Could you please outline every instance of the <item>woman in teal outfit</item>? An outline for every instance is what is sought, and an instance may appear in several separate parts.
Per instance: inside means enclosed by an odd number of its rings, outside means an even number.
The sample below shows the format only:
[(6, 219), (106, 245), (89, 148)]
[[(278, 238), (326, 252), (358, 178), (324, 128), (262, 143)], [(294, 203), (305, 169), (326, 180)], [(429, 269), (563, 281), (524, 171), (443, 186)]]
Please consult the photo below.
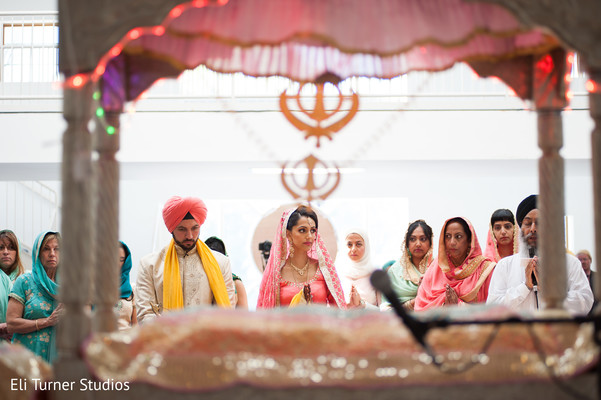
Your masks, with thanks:
[(130, 273), (132, 266), (132, 261), (131, 252), (129, 248), (124, 242), (120, 241), (119, 252), (120, 271), (121, 275), (120, 282), (120, 297), (114, 308), (115, 313), (117, 317), (117, 326), (119, 330), (126, 330), (137, 324), (137, 319), (134, 301), (134, 295), (132, 287), (130, 283)]
[(0, 231), (0, 267), (1, 271), (0, 276), (0, 340), (10, 341), (12, 336), (8, 331), (6, 320), (6, 314), (8, 303), (9, 294), (13, 284), (18, 276), (24, 273), (24, 269), (20, 258), (19, 249), (19, 243), (17, 238), (13, 231), (6, 229)]
[(33, 257), (33, 263), (32, 272), (24, 274), (17, 278), (9, 295), (9, 301), (7, 313), (8, 332), (14, 333), (12, 342), (21, 344), (51, 364), (56, 359), (55, 328), (62, 314), (62, 304), (59, 304), (57, 299), (58, 287), (56, 279), (60, 258), (60, 234), (56, 232), (44, 232), (35, 239), (32, 253)]
[(6, 229), (0, 231), (0, 267), (5, 274), (10, 278), (11, 286), (16, 281), (17, 277), (24, 273), (24, 268), (20, 259), (19, 242), (14, 232)]
[(10, 292), (10, 288), (11, 284), (10, 279), (5, 273), (0, 272), (0, 340), (10, 341), (11, 336), (8, 332), (8, 328), (6, 322), (6, 315), (8, 299), (8, 293)]
[[(432, 228), (423, 220), (417, 220), (410, 224), (406, 233), (403, 248), (403, 253), (400, 260), (395, 262), (388, 270), (387, 272), (391, 280), (392, 286), (399, 300), (406, 309), (413, 310), (416, 295), (423, 276), (427, 268), (432, 261), (432, 245), (433, 235)], [(391, 308), (390, 302), (384, 300), (380, 306), (381, 310), (386, 310)]]

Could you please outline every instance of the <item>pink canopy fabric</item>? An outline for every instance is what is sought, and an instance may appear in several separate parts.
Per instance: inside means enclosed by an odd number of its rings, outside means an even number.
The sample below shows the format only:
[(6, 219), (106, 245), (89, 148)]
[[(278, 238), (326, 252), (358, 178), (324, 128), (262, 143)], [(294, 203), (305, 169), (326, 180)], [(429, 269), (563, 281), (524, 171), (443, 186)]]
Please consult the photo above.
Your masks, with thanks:
[(117, 57), (105, 60), (105, 80), (114, 79), (105, 87), (114, 89), (105, 106), (117, 106), (136, 97), (158, 78), (173, 75), (202, 64), (216, 71), (227, 73), (240, 72), (254, 76), (284, 76), (300, 82), (314, 82), (328, 72), (342, 79), (353, 76), (390, 78), (415, 70), (444, 70), (458, 61), (482, 60), (491, 61), (546, 51), (558, 45), (556, 40), (540, 31), (524, 29), (508, 11), (496, 5), (466, 2), (458, 0), (231, 0), (223, 5), (207, 5), (207, 1), (196, 1), (179, 6), (171, 12), (161, 27), (148, 27), (126, 37), (122, 43), (123, 49)]

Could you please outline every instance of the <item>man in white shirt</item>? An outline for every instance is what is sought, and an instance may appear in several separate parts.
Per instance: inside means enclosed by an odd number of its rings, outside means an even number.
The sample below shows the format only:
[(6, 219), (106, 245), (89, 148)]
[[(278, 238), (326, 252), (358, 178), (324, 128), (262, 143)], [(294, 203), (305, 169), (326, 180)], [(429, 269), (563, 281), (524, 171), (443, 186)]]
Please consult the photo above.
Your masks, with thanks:
[[(518, 207), (516, 214), (516, 220), (520, 228), (520, 252), (500, 260), (493, 273), (489, 288), (487, 303), (503, 304), (515, 310), (522, 311), (534, 310), (545, 307), (537, 293), (538, 269), (545, 266), (539, 266), (537, 254), (538, 222), (537, 195), (531, 195), (522, 201)], [(563, 307), (573, 315), (586, 315), (592, 307), (593, 301), (593, 295), (584, 272), (577, 258), (566, 253), (567, 281), (567, 294)]]

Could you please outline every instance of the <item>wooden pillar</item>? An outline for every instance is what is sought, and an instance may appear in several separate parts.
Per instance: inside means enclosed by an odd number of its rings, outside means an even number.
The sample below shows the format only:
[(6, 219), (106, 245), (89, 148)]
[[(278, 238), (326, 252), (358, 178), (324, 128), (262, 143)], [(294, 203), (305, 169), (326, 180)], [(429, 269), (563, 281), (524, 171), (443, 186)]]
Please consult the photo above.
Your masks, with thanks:
[[(63, 115), (67, 123), (67, 128), (63, 136), (62, 193), (62, 242), (59, 297), (65, 308), (65, 314), (57, 327), (57, 339), (58, 359), (55, 365), (55, 380), (64, 381), (77, 381), (87, 375), (85, 365), (81, 359), (80, 348), (90, 331), (89, 303), (90, 295), (90, 277), (91, 257), (90, 244), (92, 240), (91, 207), (92, 161), (92, 138), (88, 129), (88, 123), (91, 117), (92, 91), (92, 83), (88, 82), (77, 88), (64, 87)], [(70, 395), (56, 394), (61, 398), (73, 398), (77, 393)]]
[(539, 255), (541, 268), (540, 275), (541, 295), (548, 309), (563, 309), (563, 302), (567, 294), (566, 283), (567, 278), (566, 267), (566, 253), (564, 233), (564, 161), (559, 152), (563, 144), (561, 109), (552, 108), (538, 109), (538, 143), (543, 153), (539, 161), (539, 192), (538, 207), (539, 211), (538, 242)]
[(594, 69), (592, 68), (588, 71), (591, 83), (595, 86), (589, 92), (589, 103), (590, 113), (594, 123), (591, 140), (592, 140), (592, 168), (593, 184), (594, 206), (595, 244), (595, 258), (597, 269), (594, 285), (595, 291), (595, 297), (598, 301), (601, 297), (601, 271), (598, 270), (601, 265), (601, 68)]
[(119, 149), (119, 112), (107, 112), (96, 119), (95, 140), (95, 145), (98, 156), (96, 164), (96, 193), (95, 197), (96, 221), (95, 227), (96, 237), (96, 244), (94, 270), (94, 320), (93, 327), (95, 332), (110, 332), (117, 330), (117, 321), (113, 309), (119, 297), (119, 291), (120, 273), (118, 251), (119, 247), (119, 165), (115, 157), (116, 153)]
[(563, 309), (563, 303), (567, 294), (566, 247), (565, 240), (564, 160), (559, 152), (563, 145), (562, 110), (567, 104), (565, 93), (566, 52), (560, 48), (533, 60), (533, 98), (537, 108), (538, 144), (542, 152), (539, 162), (539, 195), (538, 204), (539, 214), (538, 239), (538, 251), (540, 262), (540, 294), (547, 309)]

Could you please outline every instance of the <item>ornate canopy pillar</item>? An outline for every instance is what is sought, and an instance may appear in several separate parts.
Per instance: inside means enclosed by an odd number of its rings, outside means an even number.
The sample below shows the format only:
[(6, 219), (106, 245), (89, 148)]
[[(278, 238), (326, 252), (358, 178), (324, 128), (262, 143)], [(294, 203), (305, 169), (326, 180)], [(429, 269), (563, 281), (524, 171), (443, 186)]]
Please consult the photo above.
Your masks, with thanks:
[(93, 231), (92, 226), (92, 137), (88, 129), (91, 113), (93, 85), (89, 82), (75, 88), (64, 88), (64, 117), (67, 122), (67, 128), (63, 137), (62, 187), (62, 221), (61, 226), (63, 243), (62, 247), (60, 279), (60, 301), (64, 304), (65, 314), (57, 328), (57, 346), (59, 358), (56, 364), (56, 380), (72, 381), (80, 379), (86, 370), (79, 354), (80, 346), (90, 331), (90, 321), (88, 307), (90, 300), (90, 268), (92, 261), (91, 247)]
[[(589, 101), (590, 113), (594, 123), (591, 139), (592, 149), (592, 164), (594, 203), (595, 244), (596, 248), (596, 257), (598, 269), (601, 264), (598, 260), (601, 260), (601, 65), (594, 67), (589, 67), (588, 71), (590, 79), (589, 84)], [(601, 273), (597, 273), (594, 284), (596, 301), (601, 299)]]
[(566, 270), (564, 213), (565, 215), (564, 198), (564, 160), (559, 152), (563, 144), (563, 134), (561, 112), (562, 108), (549, 107), (537, 108), (538, 144), (542, 152), (539, 162), (539, 197), (537, 206), (540, 211), (537, 229), (539, 254), (541, 268), (539, 273), (540, 277), (541, 294), (548, 309), (561, 309), (566, 295), (566, 285), (567, 275)]
[(119, 245), (119, 164), (115, 157), (119, 147), (119, 130), (120, 125), (119, 120), (120, 112), (104, 112), (100, 106), (96, 113), (95, 146), (98, 155), (95, 165), (95, 210), (96, 214), (94, 232), (96, 236), (94, 265), (92, 269), (94, 278), (94, 305), (95, 305), (93, 326), (94, 332), (110, 332), (117, 329), (116, 318), (113, 308), (118, 300), (120, 276), (119, 259), (118, 253)]
[[(559, 47), (549, 53), (541, 56), (527, 55), (500, 62), (469, 62), (470, 66), (481, 76), (497, 76), (510, 86), (521, 99), (534, 101), (537, 114), (538, 144), (542, 151), (539, 163), (539, 196), (538, 207), (540, 211), (538, 230), (539, 235), (538, 242), (539, 256), (543, 267), (540, 272), (541, 282), (539, 282), (541, 293), (547, 308), (561, 309), (566, 295), (566, 268), (564, 230), (564, 161), (559, 152), (563, 144), (563, 136), (561, 112), (566, 105), (564, 81), (566, 58), (566, 52)], [(532, 193), (537, 190), (532, 187)]]
[[(568, 1), (550, 2), (546, 0), (475, 0), (473, 1), (493, 3), (506, 7), (523, 23), (528, 26), (542, 26), (550, 30), (563, 44), (565, 48), (573, 49), (579, 53), (591, 79), (591, 85), (589, 97), (590, 112), (595, 124), (592, 134), (592, 153), (594, 200), (595, 244), (596, 260), (601, 260), (601, 116), (601, 105), (599, 87), (601, 80), (601, 25), (598, 20), (598, 15), (601, 15), (601, 1)], [(601, 280), (601, 274), (597, 274), (595, 285), (596, 290), (595, 297), (600, 300)], [(542, 121), (538, 120), (545, 125), (553, 124), (550, 120)], [(544, 135), (539, 128), (539, 136)]]
[[(63, 247), (60, 297), (66, 308), (66, 314), (60, 325), (57, 342), (60, 357), (56, 367), (56, 376), (66, 381), (72, 381), (85, 371), (80, 363), (79, 348), (91, 330), (90, 317), (87, 310), (91, 300), (91, 277), (93, 269), (100, 272), (96, 274), (95, 296), (95, 330), (108, 331), (115, 329), (116, 323), (112, 308), (118, 298), (118, 191), (119, 171), (115, 155), (119, 147), (119, 113), (109, 113), (97, 121), (95, 148), (98, 153), (97, 163), (92, 162), (93, 137), (88, 128), (93, 112), (93, 84), (84, 74), (77, 80), (77, 74), (93, 71), (103, 55), (134, 27), (159, 24), (173, 7), (184, 0), (156, 0), (134, 1), (110, 0), (102, 2), (88, 3), (75, 0), (59, 0), (59, 21), (61, 36), (59, 46), (61, 71), (69, 83), (64, 88), (64, 116), (68, 125), (63, 137), (62, 190), (62, 223)], [(106, 131), (106, 123), (113, 127), (112, 134)]]
[(542, 152), (539, 162), (539, 197), (537, 206), (539, 210), (538, 245), (540, 262), (541, 294), (548, 309), (562, 309), (567, 292), (566, 281), (567, 281), (565, 233), (564, 218), (565, 213), (564, 198), (564, 160), (559, 152), (563, 145), (563, 130), (561, 112), (567, 104), (565, 93), (564, 80), (566, 61), (566, 53), (562, 50), (557, 50), (536, 60), (534, 65), (533, 96), (537, 111), (538, 144)]

